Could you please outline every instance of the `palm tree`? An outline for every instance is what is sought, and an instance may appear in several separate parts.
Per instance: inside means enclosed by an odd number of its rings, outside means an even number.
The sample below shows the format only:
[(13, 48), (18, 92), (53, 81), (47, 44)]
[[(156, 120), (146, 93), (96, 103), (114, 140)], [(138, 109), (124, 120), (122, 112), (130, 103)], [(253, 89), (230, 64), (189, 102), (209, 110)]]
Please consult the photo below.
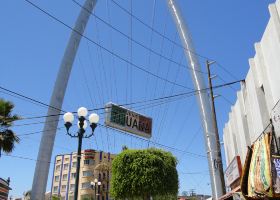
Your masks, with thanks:
[(2, 150), (7, 153), (8, 153), (12, 152), (15, 147), (15, 143), (19, 143), (20, 139), (19, 138), (10, 128), (13, 124), (13, 122), (21, 118), (17, 115), (12, 115), (12, 111), (14, 107), (14, 104), (11, 102), (3, 100), (5, 99), (0, 99), (0, 158), (1, 156), (1, 152)]

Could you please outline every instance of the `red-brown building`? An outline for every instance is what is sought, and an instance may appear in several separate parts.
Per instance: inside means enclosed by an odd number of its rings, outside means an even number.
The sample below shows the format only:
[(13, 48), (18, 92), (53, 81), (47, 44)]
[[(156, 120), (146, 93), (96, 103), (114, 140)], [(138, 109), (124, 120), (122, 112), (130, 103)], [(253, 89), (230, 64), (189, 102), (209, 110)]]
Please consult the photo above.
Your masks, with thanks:
[(8, 177), (8, 180), (3, 180), (5, 179), (0, 178), (0, 200), (7, 200), (8, 198), (9, 190), (11, 190), (11, 188), (9, 187), (9, 183), (10, 181)]

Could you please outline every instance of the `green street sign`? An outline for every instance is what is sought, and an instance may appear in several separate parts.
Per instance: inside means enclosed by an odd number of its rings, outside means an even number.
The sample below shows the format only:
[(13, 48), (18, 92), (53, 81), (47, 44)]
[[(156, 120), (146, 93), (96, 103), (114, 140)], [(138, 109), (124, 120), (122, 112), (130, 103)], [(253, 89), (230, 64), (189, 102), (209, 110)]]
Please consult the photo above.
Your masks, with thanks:
[(147, 117), (135, 112), (125, 108), (112, 103), (108, 103), (107, 105), (106, 103), (106, 117), (105, 124), (108, 126), (115, 128), (134, 134), (147, 138), (150, 138), (152, 134), (152, 118)]

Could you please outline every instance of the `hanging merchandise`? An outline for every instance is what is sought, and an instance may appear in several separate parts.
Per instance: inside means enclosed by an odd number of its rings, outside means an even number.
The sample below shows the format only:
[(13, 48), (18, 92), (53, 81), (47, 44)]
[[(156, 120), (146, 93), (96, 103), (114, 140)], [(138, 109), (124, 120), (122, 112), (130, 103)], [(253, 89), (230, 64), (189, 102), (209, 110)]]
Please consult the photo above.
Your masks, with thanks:
[(260, 139), (255, 142), (253, 146), (253, 152), (250, 164), (250, 167), (248, 181), (248, 197), (263, 196), (272, 197), (272, 185), (270, 171), (271, 173), (270, 164), (270, 139), (271, 141), (270, 133), (266, 134)]
[(276, 194), (280, 194), (280, 156), (278, 155), (272, 155), (272, 169), (273, 185), (273, 189), (275, 193)]
[[(244, 167), (243, 169), (241, 181), (241, 190), (243, 194), (246, 199), (280, 199), (280, 155), (278, 155), (278, 150), (273, 129), (272, 128), (272, 133), (268, 133), (264, 134), (250, 147), (248, 149)], [(275, 150), (275, 146), (277, 147), (277, 151)]]

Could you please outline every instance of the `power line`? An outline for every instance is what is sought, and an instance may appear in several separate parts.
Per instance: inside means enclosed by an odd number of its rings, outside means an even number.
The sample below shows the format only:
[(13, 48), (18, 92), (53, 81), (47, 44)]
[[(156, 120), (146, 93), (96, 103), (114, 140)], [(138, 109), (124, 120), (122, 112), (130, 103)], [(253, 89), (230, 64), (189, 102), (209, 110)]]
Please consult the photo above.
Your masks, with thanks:
[(39, 160), (27, 157), (22, 156), (18, 156), (14, 155), (4, 154), (3, 156), (11, 157), (16, 158), (27, 160), (38, 162), (40, 162), (53, 163), (53, 162), (41, 160)]
[[(140, 110), (146, 109), (152, 107), (159, 106), (163, 104), (172, 102), (178, 100), (180, 100), (187, 97), (193, 96), (193, 94), (188, 96), (183, 96), (177, 99), (169, 99), (156, 102), (154, 102), (147, 104), (140, 105), (132, 107), (130, 108)], [(42, 124), (46, 122), (44, 121), (39, 121), (41, 122), (36, 122), (28, 123), (13, 125), (15, 127), (25, 126), (32, 125)], [(60, 119), (58, 120), (54, 120), (51, 122), (61, 121), (64, 119)], [(101, 114), (106, 114), (106, 112), (101, 112), (103, 113), (98, 113)], [(103, 110), (107, 108), (105, 107), (103, 108), (101, 109)], [(141, 109), (137, 109), (139, 108), (141, 108)], [(145, 107), (143, 108), (140, 107)], [(39, 117), (41, 117), (40, 115)], [(45, 117), (44, 115), (43, 117)], [(25, 117), (24, 119), (26, 119)], [(33, 117), (32, 119), (34, 119)], [(100, 119), (102, 119), (101, 117)], [(116, 116), (117, 118), (117, 115)]]
[[(37, 132), (33, 132), (22, 134), (17, 134), (18, 137), (32, 135), (44, 132), (44, 131), (35, 131)], [(59, 127), (55, 129), (51, 129), (45, 131), (53, 131), (54, 131), (62, 129), (64, 127)], [(54, 134), (49, 134), (52, 135)]]
[[(193, 94), (195, 95), (200, 92), (204, 92), (210, 89), (209, 88), (209, 87), (206, 88), (198, 90), (193, 90), (189, 92), (174, 94), (176, 95), (172, 95), (161, 97), (148, 100), (137, 101), (129, 103), (121, 104), (120, 105), (120, 106), (124, 106), (131, 105), (139, 104), (156, 101), (168, 99), (182, 96), (187, 95)], [(46, 106), (50, 106), (49, 105), (32, 98), (10, 90), (0, 86), (0, 88), (11, 93), (20, 96), (25, 98), (23, 99), (33, 100), (31, 101), (37, 102)], [(215, 89), (230, 85), (244, 81), (244, 79), (240, 80), (239, 80), (223, 84), (219, 85), (213, 86), (213, 89)], [(38, 116), (23, 118), (20, 120), (25, 120), (42, 118), (55, 116), (60, 115), (64, 115), (62, 114), (58, 114), (56, 115), (50, 115)], [(105, 108), (106, 107), (101, 107), (99, 108), (89, 109), (89, 111), (93, 111), (104, 110)], [(72, 113), (76, 113), (78, 112), (74, 112)], [(63, 112), (65, 112), (64, 110)]]
[(118, 54), (117, 54), (113, 52), (107, 48), (99, 44), (87, 36), (83, 34), (76, 30), (72, 27), (61, 20), (40, 7), (32, 2), (28, 0), (23, 0), (26, 2), (33, 6), (33, 7), (37, 9), (54, 20), (58, 22), (67, 28), (78, 34), (93, 44), (101, 48), (105, 51), (123, 61), (127, 63), (141, 71), (144, 72), (149, 75), (162, 80), (163, 81), (167, 81), (168, 83), (173, 85), (173, 84), (183, 88), (189, 89), (193, 89), (181, 84), (168, 80), (164, 79), (164, 78), (149, 71), (141, 66), (135, 64), (124, 58)]
[(44, 106), (49, 107), (56, 110), (60, 111), (64, 112), (66, 112), (62, 110), (47, 104), (35, 99), (29, 97), (16, 92), (10, 90), (0, 86), (0, 90), (1, 89), (8, 92), (23, 98), (39, 104)]

